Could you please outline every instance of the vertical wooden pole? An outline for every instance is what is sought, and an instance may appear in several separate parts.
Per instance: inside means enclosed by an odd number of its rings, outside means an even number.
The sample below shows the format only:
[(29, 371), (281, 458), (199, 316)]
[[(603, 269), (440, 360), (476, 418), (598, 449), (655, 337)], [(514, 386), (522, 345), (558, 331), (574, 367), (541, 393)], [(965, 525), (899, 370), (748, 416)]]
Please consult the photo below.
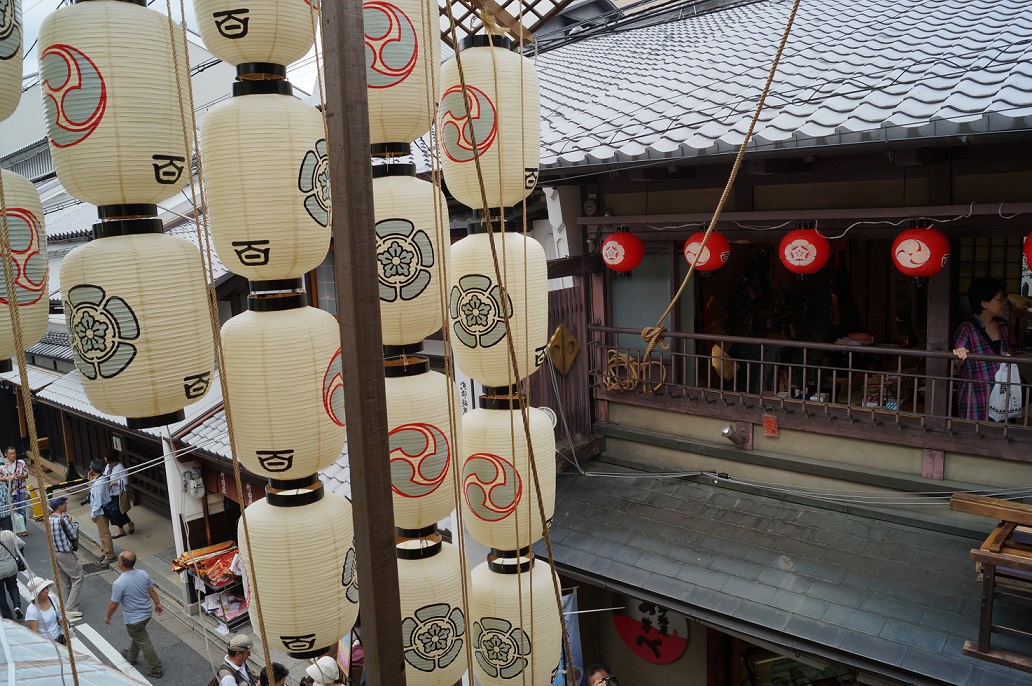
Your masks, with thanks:
[(322, 26), (329, 160), (332, 191), (332, 222), (335, 289), (341, 333), (343, 372), (360, 595), (366, 678), (370, 686), (404, 686), (405, 678), (388, 443), (377, 272), (375, 264), (374, 220), (365, 69), (365, 50), (361, 0), (342, 0), (323, 4)]
[[(951, 314), (955, 290), (953, 262), (949, 261), (940, 272), (929, 278), (926, 290), (927, 305), (926, 310), (926, 350), (952, 351), (952, 339)], [(927, 428), (941, 428), (945, 426), (944, 416), (948, 413), (952, 388), (948, 381), (928, 379), (926, 383), (925, 400), (925, 412), (934, 415), (926, 420)], [(952, 174), (949, 162), (929, 165), (929, 203), (946, 204), (952, 200)], [(946, 359), (928, 359), (925, 372), (931, 377), (943, 378), (949, 376), (951, 361)], [(953, 248), (958, 247), (954, 240)]]

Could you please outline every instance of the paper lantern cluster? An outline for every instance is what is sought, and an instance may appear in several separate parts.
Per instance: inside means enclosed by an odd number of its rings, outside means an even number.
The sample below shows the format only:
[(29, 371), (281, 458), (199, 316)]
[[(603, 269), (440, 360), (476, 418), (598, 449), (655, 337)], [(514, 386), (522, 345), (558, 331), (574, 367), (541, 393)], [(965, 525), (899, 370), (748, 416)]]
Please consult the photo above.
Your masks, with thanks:
[(948, 238), (935, 228), (911, 228), (900, 233), (893, 242), (891, 250), (893, 262), (898, 270), (903, 274), (914, 277), (929, 277), (941, 271), (947, 264), (950, 252)]
[(72, 251), (62, 262), (61, 281), (64, 308), (76, 363), (89, 401), (104, 413), (125, 416), (131, 428), (161, 425), (182, 419), (184, 407), (205, 395), (212, 380), (214, 356), (200, 253), (189, 241), (163, 235), (155, 204), (180, 192), (191, 176), (189, 70), (185, 32), (142, 3), (99, 0), (66, 6), (49, 15), (40, 27), (38, 44), (42, 97), (52, 159), (62, 185), (75, 197), (97, 205), (101, 221), (94, 225), (95, 241)]
[(339, 325), (331, 314), (309, 306), (301, 278), (324, 261), (330, 242), (330, 186), (322, 116), (317, 109), (298, 100), (286, 78), (286, 65), (304, 56), (313, 45), (315, 17), (309, 3), (259, 0), (242, 7), (219, 0), (202, 0), (195, 5), (201, 34), (212, 53), (237, 68), (232, 98), (210, 109), (201, 126), (201, 152), (214, 247), (225, 267), (250, 280), (248, 311), (230, 319), (222, 328), (228, 410), (233, 414), (235, 453), (249, 471), (269, 478), (266, 498), (245, 509), (249, 533), (241, 523), (237, 537), (261, 600), (265, 627), (273, 647), (300, 658), (324, 655), (353, 627), (359, 609), (351, 503), (325, 491), (316, 474), (339, 459), (346, 439)]
[[(548, 331), (546, 259), (543, 248), (510, 220), (512, 208), (526, 198), (537, 184), (540, 125), (540, 96), (535, 66), (501, 37), (479, 35), (462, 41), (457, 56), (444, 65), (437, 128), (444, 178), (455, 199), (476, 211), (468, 236), (451, 246), (447, 308), (454, 360), (461, 370), (486, 388), (477, 408), (463, 417), (460, 495), (464, 524), (476, 541), (492, 549), (491, 560), (473, 571), (468, 622), (475, 677), (481, 684), (546, 683), (555, 673), (560, 656), (561, 617), (554, 599), (553, 574), (547, 562), (535, 561), (528, 548), (543, 537), (547, 525), (540, 516), (535, 477), (541, 491), (546, 521), (552, 518), (555, 496), (555, 442), (551, 423), (542, 412), (526, 406), (518, 386), (543, 363)], [(527, 412), (531, 431), (527, 440), (522, 413)], [(458, 61), (462, 62), (464, 81), (460, 83)], [(513, 346), (515, 366), (508, 351)]]

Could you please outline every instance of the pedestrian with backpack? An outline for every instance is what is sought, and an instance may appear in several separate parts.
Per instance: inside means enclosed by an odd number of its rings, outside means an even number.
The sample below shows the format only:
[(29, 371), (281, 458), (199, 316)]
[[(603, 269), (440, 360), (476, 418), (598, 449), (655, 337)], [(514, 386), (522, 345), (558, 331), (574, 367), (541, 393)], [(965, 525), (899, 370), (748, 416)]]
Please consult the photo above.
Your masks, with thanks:
[(231, 637), (223, 664), (219, 666), (215, 676), (208, 686), (257, 686), (259, 677), (249, 670), (247, 666), (247, 660), (251, 653), (253, 642), (246, 634), (236, 634)]

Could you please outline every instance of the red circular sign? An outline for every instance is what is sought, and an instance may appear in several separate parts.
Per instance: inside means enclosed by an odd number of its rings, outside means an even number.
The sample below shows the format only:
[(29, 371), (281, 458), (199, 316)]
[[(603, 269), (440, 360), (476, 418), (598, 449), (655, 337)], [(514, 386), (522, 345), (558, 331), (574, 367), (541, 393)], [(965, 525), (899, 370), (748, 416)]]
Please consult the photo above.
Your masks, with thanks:
[(633, 270), (641, 263), (644, 255), (644, 247), (641, 239), (630, 232), (622, 231), (611, 235), (604, 240), (601, 247), (601, 254), (604, 262), (611, 269), (618, 272), (625, 272)]
[(898, 235), (893, 243), (891, 252), (893, 261), (899, 271), (908, 276), (921, 277), (928, 277), (938, 272), (945, 267), (949, 257), (949, 241), (942, 233), (932, 228), (916, 228), (906, 230)]
[(703, 246), (704, 232), (699, 232), (691, 236), (685, 244), (683, 251), (686, 261), (690, 266), (695, 260), (697, 255), (701, 254), (695, 268), (699, 271), (712, 271), (718, 269), (726, 264), (730, 256), (730, 244), (720, 233), (713, 231)]
[(781, 240), (779, 251), (780, 259), (786, 268), (793, 273), (806, 275), (818, 272), (826, 265), (830, 256), (830, 242), (815, 229), (798, 229), (790, 232)]

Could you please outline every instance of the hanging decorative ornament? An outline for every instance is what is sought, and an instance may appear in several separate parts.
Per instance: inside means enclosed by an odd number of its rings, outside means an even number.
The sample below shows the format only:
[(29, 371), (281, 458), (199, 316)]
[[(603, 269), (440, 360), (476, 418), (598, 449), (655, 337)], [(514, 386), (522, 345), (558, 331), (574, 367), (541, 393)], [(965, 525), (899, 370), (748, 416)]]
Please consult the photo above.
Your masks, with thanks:
[(127, 417), (129, 428), (145, 428), (183, 420), (182, 409), (205, 395), (212, 380), (214, 353), (200, 252), (191, 242), (162, 234), (162, 222), (157, 219), (124, 219), (93, 224), (94, 241), (70, 251), (61, 264), (63, 305), (76, 365), (90, 403), (103, 413)]
[(912, 227), (900, 233), (892, 244), (892, 259), (897, 269), (903, 274), (914, 277), (929, 277), (939, 272), (946, 266), (949, 256), (949, 241), (944, 234), (933, 228), (920, 228)]
[(451, 686), (459, 682), (466, 671), (465, 649), (468, 635), (463, 607), (463, 571), (458, 549), (451, 544), (442, 542), (439, 534), (431, 527), (419, 536), (402, 538), (397, 547), (402, 630), (406, 683), (412, 686)]
[[(196, 0), (194, 6), (200, 33), (206, 47), (218, 58), (230, 64), (257, 63), (291, 64), (305, 56), (314, 44), (314, 25), (318, 23), (319, 1), (293, 0), (286, 2), (275, 0), (249, 0), (244, 7), (241, 3), (224, 0)], [(313, 18), (313, 8), (317, 14)]]
[(21, 0), (0, 0), (0, 121), (7, 119), (16, 111), (22, 91), (23, 55), (23, 37)]
[[(720, 233), (713, 231), (703, 246), (703, 241), (705, 237), (705, 232), (698, 232), (692, 235), (685, 244), (683, 251), (685, 259), (689, 265), (695, 264), (695, 270), (702, 272), (707, 272), (717, 270), (726, 264), (730, 257), (730, 245), (726, 238)], [(698, 263), (694, 262), (698, 255)]]
[[(456, 200), (469, 207), (484, 208), (486, 196), (487, 208), (510, 208), (530, 194), (537, 185), (540, 142), (540, 94), (536, 69), (530, 60), (512, 51), (509, 39), (500, 36), (474, 35), (461, 40), (459, 51), (464, 73), (465, 87), (460, 81), (457, 59), (452, 57), (443, 67), (441, 96), (436, 132), (441, 144), (442, 171), (449, 190)], [(477, 157), (482, 174), (477, 173)], [(481, 175), (485, 193), (481, 193)]]
[[(279, 77), (257, 80), (239, 80), (233, 84), (233, 98), (214, 107), (203, 120), (201, 143), (208, 205), (215, 248), (223, 264), (233, 272), (257, 281), (299, 278), (316, 267), (324, 260), (330, 241), (330, 195), (328, 161), (322, 118), (318, 110), (293, 97), (291, 84)], [(261, 65), (263, 71), (285, 77), (285, 66)]]
[(359, 610), (351, 504), (345, 498), (326, 493), (316, 475), (306, 479), (283, 482), (270, 481), (265, 498), (247, 507), (246, 519), (249, 536), (245, 535), (243, 518), (238, 524), (237, 538), (249, 578), (254, 580), (261, 603), (263, 621), (271, 646), (299, 659), (321, 656), (354, 626)]
[(640, 238), (628, 231), (620, 231), (607, 237), (603, 242), (601, 248), (601, 256), (607, 267), (617, 272), (628, 272), (636, 268), (641, 262), (644, 256), (644, 245)]
[(373, 182), (376, 243), (382, 337), (384, 345), (403, 346), (420, 342), (441, 328), (442, 266), (446, 247), (450, 239), (446, 202), (442, 193), (432, 184), (415, 177), (415, 164), (391, 164), (373, 166)]
[(1025, 259), (1026, 268), (1032, 271), (1032, 232), (1026, 238), (1023, 244), (1023, 252)]
[[(26, 349), (36, 344), (47, 328), (49, 310), (48, 285), (48, 262), (44, 215), (38, 192), (27, 178), (6, 170), (0, 170), (2, 177), (3, 200), (2, 209), (9, 233), (20, 326), (22, 330), (23, 344)], [(0, 371), (11, 371), (12, 364), (9, 358), (17, 351), (6, 288), (0, 291)]]
[(457, 389), (444, 375), (430, 370), (429, 360), (424, 357), (411, 357), (422, 349), (421, 343), (406, 348), (385, 347), (385, 378), (392, 486), (396, 527), (403, 529), (424, 529), (447, 517), (454, 508), (455, 487), (450, 470), (454, 455), (461, 454), (460, 441), (461, 429), (456, 424), (456, 434), (451, 433), (450, 412), (460, 413)]
[(39, 30), (38, 48), (44, 112), (54, 167), (64, 188), (75, 197), (98, 206), (155, 203), (175, 195), (189, 181), (191, 152), (184, 128), (192, 126), (189, 98), (179, 98), (190, 91), (190, 74), (185, 33), (179, 26), (171, 26), (166, 16), (145, 6), (146, 0), (94, 0), (60, 8), (45, 18)]
[[(541, 521), (530, 453), (521, 415), (521, 401), (510, 389), (488, 388), (479, 400), (479, 408), (463, 416), (463, 455), (461, 480), (464, 523), (471, 536), (482, 545), (503, 550), (514, 550), (526, 547), (543, 538), (548, 523)], [(546, 520), (551, 521), (555, 505), (555, 439), (550, 420), (543, 411), (528, 407), (530, 440)]]
[(423, 136), (430, 129), (437, 93), (430, 88), (441, 84), (440, 65), (440, 33), (437, 6), (423, 0), (366, 0), (363, 4), (363, 17), (366, 51), (367, 92), (371, 143), (375, 154), (378, 145), (390, 143), (407, 143)]
[[(324, 311), (308, 306), (305, 292), (258, 293), (267, 286), (252, 281), (247, 311), (230, 319), (222, 328), (228, 403), (233, 411), (235, 449), (240, 461), (253, 473), (280, 479), (290, 479), (313, 474), (339, 459), (345, 440), (345, 429), (335, 418), (343, 415), (343, 406), (332, 408), (324, 392), (326, 379), (340, 349), (339, 325), (333, 316)], [(302, 287), (300, 278), (294, 283), (270, 285), (278, 287)]]
[[(502, 284), (497, 282), (490, 237), (486, 232), (487, 223), (479, 218), (470, 223), (469, 235), (451, 247), (448, 313), (453, 335), (452, 346), (455, 361), (463, 372), (486, 386), (509, 386), (533, 373), (544, 361), (548, 338), (547, 265), (544, 251), (540, 244), (518, 232), (514, 222), (504, 220), (501, 231), (496, 220), (493, 239), (497, 253), (497, 263), (502, 273)], [(519, 376), (511, 369), (506, 336), (506, 324), (511, 330)]]
[(799, 275), (807, 275), (816, 273), (824, 267), (830, 256), (830, 242), (817, 231), (813, 224), (805, 224), (787, 234), (780, 243), (779, 252), (781, 261), (788, 270)]
[(548, 563), (525, 553), (519, 555), (492, 551), (492, 555), (471, 572), (469, 638), (474, 653), (473, 668), (477, 681), (484, 686), (509, 686), (513, 684), (552, 684), (557, 673), (562, 649), (562, 620), (556, 601), (555, 590), (558, 579)]

